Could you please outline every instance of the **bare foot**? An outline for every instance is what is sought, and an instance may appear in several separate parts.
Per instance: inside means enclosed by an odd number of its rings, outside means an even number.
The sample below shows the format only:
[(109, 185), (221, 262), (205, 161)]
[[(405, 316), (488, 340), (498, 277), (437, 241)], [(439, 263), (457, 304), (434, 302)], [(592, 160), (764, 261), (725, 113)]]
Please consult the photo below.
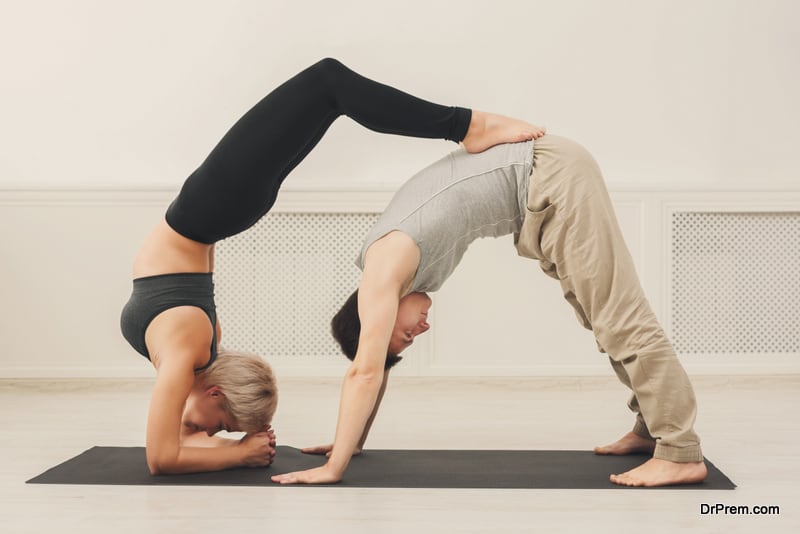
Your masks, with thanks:
[(615, 484), (627, 486), (646, 487), (700, 483), (707, 477), (707, 468), (703, 462), (678, 463), (656, 458), (652, 458), (643, 464), (621, 475), (610, 474), (610, 481)]
[(497, 144), (519, 142), (542, 137), (547, 129), (523, 121), (499, 115), (473, 110), (472, 117), (468, 131), (462, 143), (467, 152), (474, 153), (481, 152)]
[(646, 453), (653, 454), (655, 447), (655, 440), (639, 436), (633, 432), (629, 432), (617, 441), (609, 445), (596, 447), (594, 449), (595, 453), (601, 455), (624, 455), (640, 453)]

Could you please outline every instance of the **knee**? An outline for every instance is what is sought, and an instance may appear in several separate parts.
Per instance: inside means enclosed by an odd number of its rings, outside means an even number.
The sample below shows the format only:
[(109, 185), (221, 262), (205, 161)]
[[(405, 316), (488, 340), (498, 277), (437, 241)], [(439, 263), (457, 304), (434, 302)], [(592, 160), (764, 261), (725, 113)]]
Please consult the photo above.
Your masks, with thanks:
[(336, 59), (328, 57), (322, 59), (310, 67), (311, 70), (326, 78), (337, 77), (343, 72), (347, 70), (347, 67), (342, 63)]
[(590, 152), (581, 144), (571, 139), (564, 137), (552, 136), (548, 141), (552, 146), (551, 150), (557, 153), (563, 160), (568, 161), (576, 169), (580, 169), (580, 172), (576, 172), (575, 175), (583, 177), (588, 175), (602, 179), (601, 173), (598, 164)]
[(331, 102), (338, 102), (338, 98), (342, 87), (346, 85), (348, 76), (350, 72), (346, 66), (336, 59), (330, 58), (324, 58), (308, 68), (306, 72), (312, 81), (310, 83), (314, 85), (321, 91), (329, 96)]

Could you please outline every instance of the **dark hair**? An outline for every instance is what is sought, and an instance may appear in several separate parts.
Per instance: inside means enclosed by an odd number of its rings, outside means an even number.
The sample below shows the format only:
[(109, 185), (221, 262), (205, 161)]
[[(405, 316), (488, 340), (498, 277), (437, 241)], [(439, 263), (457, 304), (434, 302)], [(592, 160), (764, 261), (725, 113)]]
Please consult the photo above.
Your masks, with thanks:
[[(350, 295), (341, 308), (334, 316), (331, 321), (331, 331), (334, 338), (337, 341), (346, 357), (352, 361), (355, 357), (357, 350), (361, 328), (360, 319), (358, 313), (358, 289)], [(384, 369), (390, 369), (403, 358), (388, 351)]]

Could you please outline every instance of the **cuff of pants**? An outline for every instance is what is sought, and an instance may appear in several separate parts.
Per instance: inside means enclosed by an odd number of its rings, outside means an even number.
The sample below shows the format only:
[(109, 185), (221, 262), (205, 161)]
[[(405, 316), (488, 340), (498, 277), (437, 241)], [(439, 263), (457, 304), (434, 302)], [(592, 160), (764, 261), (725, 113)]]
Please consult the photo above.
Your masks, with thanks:
[[(703, 461), (704, 459), (700, 445), (695, 445), (684, 447), (676, 447), (657, 443), (655, 449), (653, 457), (669, 461), (680, 463)], [(647, 427), (643, 421), (637, 419), (632, 432), (638, 436), (648, 439), (653, 439)]]
[(668, 446), (657, 443), (652, 457), (677, 463), (698, 462), (704, 460), (700, 445), (695, 445), (684, 447), (680, 447)]

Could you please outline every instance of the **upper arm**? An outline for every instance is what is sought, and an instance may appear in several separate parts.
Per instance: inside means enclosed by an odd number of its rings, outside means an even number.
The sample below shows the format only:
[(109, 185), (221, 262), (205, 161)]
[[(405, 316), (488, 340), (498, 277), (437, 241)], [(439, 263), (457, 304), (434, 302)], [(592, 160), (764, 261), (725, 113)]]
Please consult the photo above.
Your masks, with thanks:
[(182, 419), (185, 403), (194, 384), (194, 374), (191, 365), (180, 365), (176, 358), (167, 358), (160, 365), (148, 412), (146, 442), (146, 450), (147, 462), (151, 472), (160, 472), (168, 465), (177, 460), (181, 444)]
[(353, 363), (371, 369), (377, 366), (383, 370), (386, 355), (397, 316), (399, 301), (412, 281), (419, 263), (419, 249), (414, 241), (406, 234), (393, 231), (371, 245), (365, 257), (364, 268), (358, 294), (358, 310), (361, 327), (358, 349)]
[(194, 370), (208, 362), (212, 331), (208, 316), (200, 308), (184, 306), (170, 309), (157, 316), (148, 328), (146, 339), (149, 350), (157, 369), (157, 376), (148, 413), (146, 445), (147, 461), (151, 471), (157, 472), (177, 461), (181, 446), (182, 420), (185, 404), (194, 385), (195, 377)]

